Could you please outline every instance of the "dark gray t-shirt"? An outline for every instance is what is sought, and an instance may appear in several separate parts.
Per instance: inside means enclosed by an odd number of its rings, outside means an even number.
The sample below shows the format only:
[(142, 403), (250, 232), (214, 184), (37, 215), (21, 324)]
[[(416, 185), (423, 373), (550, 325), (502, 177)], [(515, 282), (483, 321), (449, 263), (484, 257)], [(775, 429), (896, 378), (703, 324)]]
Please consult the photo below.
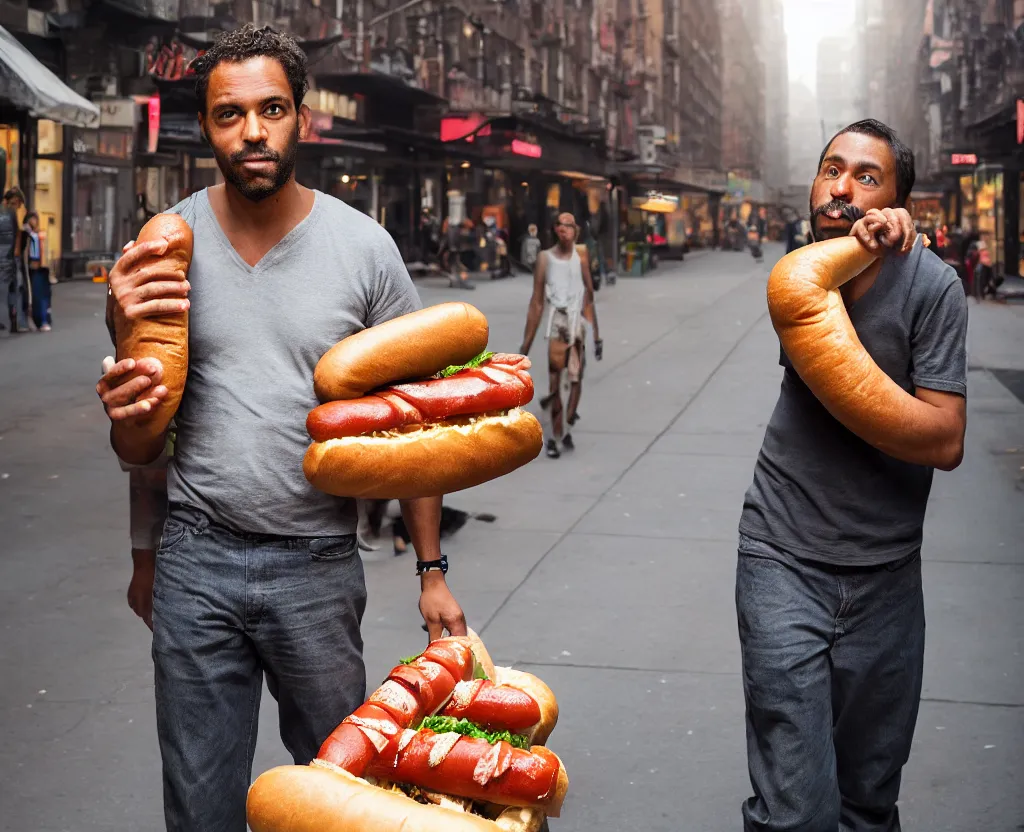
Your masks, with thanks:
[[(797, 557), (843, 565), (876, 565), (905, 557), (921, 547), (923, 523), (933, 475), (933, 468), (902, 462), (872, 447), (839, 423), (812, 394), (783, 354), (780, 362), (785, 369), (779, 399), (769, 422), (739, 523), (740, 533), (773, 545)], [(907, 257), (888, 255), (873, 286), (847, 310), (860, 339), (873, 359), (897, 384), (912, 395), (918, 387), (966, 396), (966, 348), (967, 306), (962, 285), (954, 270), (922, 246), (920, 237)]]
[(200, 509), (217, 522), (239, 531), (308, 538), (356, 533), (355, 501), (329, 496), (311, 487), (303, 475), (302, 461), (310, 442), (305, 426), (306, 415), (318, 404), (312, 385), (316, 363), (330, 347), (350, 334), (420, 308), (418, 295), (391, 236), (371, 218), (328, 195), (316, 191), (313, 210), (253, 268), (232, 247), (214, 215), (204, 189), (170, 210), (181, 215), (194, 230), (194, 250), (190, 270), (189, 369), (183, 398), (175, 419), (177, 438), (168, 470), (168, 501)]

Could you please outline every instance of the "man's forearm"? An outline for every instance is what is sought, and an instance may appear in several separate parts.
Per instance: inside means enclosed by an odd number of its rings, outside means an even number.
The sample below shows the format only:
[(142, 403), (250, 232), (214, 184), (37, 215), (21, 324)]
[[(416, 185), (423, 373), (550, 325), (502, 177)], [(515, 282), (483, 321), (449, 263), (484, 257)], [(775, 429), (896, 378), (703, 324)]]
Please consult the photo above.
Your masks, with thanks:
[(401, 512), (419, 561), (437, 560), (441, 557), (440, 538), (440, 528), (442, 497), (439, 496), (400, 501)]
[(523, 346), (524, 352), (528, 353), (535, 338), (543, 312), (543, 305), (531, 303), (528, 313), (527, 321), (524, 333)]

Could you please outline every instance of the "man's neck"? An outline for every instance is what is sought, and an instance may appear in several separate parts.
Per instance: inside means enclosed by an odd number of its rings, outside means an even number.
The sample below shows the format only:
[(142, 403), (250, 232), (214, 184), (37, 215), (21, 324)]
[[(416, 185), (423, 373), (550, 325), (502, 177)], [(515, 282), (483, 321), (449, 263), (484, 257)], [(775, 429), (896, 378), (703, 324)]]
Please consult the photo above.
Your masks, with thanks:
[(266, 229), (281, 225), (293, 226), (308, 213), (312, 205), (312, 192), (291, 178), (278, 192), (258, 202), (250, 200), (229, 184), (212, 187), (209, 196), (222, 221), (239, 231), (254, 229)]

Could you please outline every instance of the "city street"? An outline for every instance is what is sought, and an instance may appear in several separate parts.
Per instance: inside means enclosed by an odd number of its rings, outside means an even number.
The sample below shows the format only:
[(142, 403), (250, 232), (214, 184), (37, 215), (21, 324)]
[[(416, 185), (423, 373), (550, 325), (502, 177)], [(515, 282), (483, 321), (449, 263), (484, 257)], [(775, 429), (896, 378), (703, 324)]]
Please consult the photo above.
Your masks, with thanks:
[[(740, 829), (740, 802), (748, 796), (742, 692), (733, 593), (738, 517), (780, 379), (778, 343), (766, 313), (766, 275), (782, 248), (772, 243), (760, 265), (745, 253), (697, 252), (644, 278), (622, 278), (596, 295), (605, 360), (589, 361), (574, 452), (554, 461), (543, 456), (510, 476), (446, 499), (452, 507), (497, 515), (494, 524), (472, 519), (447, 545), (450, 585), (497, 661), (539, 674), (558, 696), (562, 716), (549, 744), (565, 762), (572, 785), (556, 832), (727, 832)], [(111, 351), (102, 316), (106, 286), (78, 281), (54, 287), (54, 332), (0, 337), (0, 734), (0, 829), (10, 832), (162, 830), (160, 767), (155, 728), (149, 632), (124, 600), (129, 577), (128, 482), (107, 445), (107, 420), (93, 390), (103, 356)], [(913, 754), (904, 774), (901, 807), (906, 831), (1001, 832), (1024, 829), (1024, 635), (1024, 404), (1004, 385), (1024, 375), (1024, 305), (971, 302), (969, 414), (965, 463), (954, 473), (937, 473), (925, 529), (924, 573), (928, 628), (926, 674)], [(394, 558), (388, 541), (364, 556), (370, 598), (363, 624), (371, 688), (399, 660), (424, 646), (412, 554)], [(520, 345), (531, 284), (525, 275), (457, 293), (435, 278), (418, 282), (425, 303), (465, 299), (489, 315), (492, 350), (515, 351)], [(254, 774), (289, 761), (278, 735), (274, 701), (265, 692)], [(533, 349), (535, 383), (546, 392), (545, 342), (539, 337)]]

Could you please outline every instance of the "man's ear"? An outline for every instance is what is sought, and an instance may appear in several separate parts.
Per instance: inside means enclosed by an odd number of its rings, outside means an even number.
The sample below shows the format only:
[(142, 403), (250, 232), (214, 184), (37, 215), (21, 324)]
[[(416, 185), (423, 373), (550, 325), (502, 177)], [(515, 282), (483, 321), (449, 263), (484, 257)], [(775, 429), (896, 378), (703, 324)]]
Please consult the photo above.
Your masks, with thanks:
[(298, 110), (299, 132), (299, 137), (300, 141), (306, 140), (309, 134), (311, 123), (311, 111), (308, 105), (302, 104)]

